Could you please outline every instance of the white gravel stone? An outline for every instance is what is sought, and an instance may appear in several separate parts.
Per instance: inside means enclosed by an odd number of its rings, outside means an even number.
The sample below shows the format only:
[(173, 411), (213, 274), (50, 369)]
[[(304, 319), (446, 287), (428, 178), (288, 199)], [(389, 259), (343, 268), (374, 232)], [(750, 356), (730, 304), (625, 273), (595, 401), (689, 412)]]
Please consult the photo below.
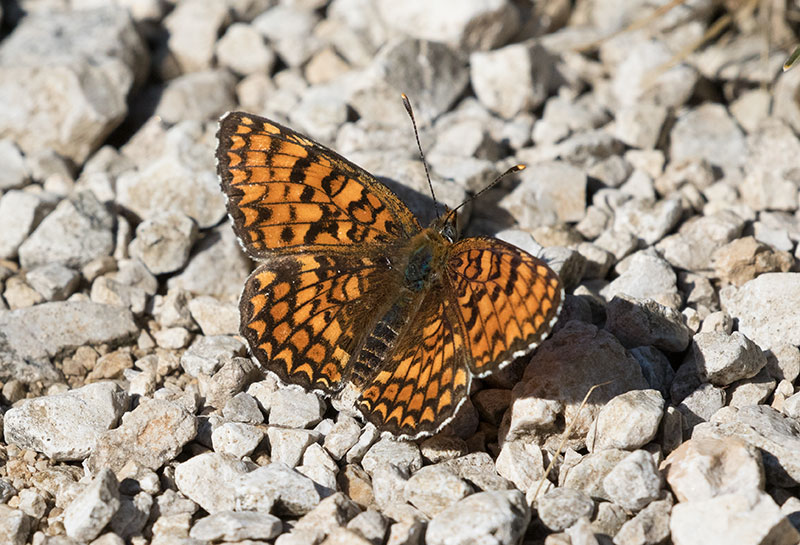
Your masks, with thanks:
[(239, 477), (232, 483), (235, 490), (236, 509), (269, 512), (274, 504), (276, 514), (283, 514), (293, 516), (300, 516), (307, 513), (320, 503), (321, 497), (313, 481), (307, 477), (283, 464), (277, 463), (271, 463)]
[[(244, 254), (229, 224), (225, 223), (204, 233), (205, 237), (195, 244), (192, 255), (186, 267), (180, 272), (167, 279), (167, 289), (181, 289), (195, 294), (212, 296), (227, 300), (238, 300), (242, 287), (250, 272), (251, 262)], [(213, 190), (220, 194), (218, 183), (214, 178)], [(222, 210), (224, 214), (224, 199), (220, 202), (223, 206)], [(212, 190), (210, 185), (207, 189)]]
[[(629, 390), (648, 388), (636, 361), (610, 333), (579, 321), (570, 321), (535, 352), (522, 377), (512, 390), (512, 403), (500, 426), (499, 435), (505, 441), (524, 439), (540, 445), (547, 450), (558, 448), (567, 421), (571, 427), (567, 444), (579, 448), (585, 444), (586, 433), (602, 405), (617, 395)], [(590, 402), (580, 410), (581, 401), (591, 386), (612, 381), (594, 391)]]
[(562, 531), (570, 527), (583, 517), (591, 517), (595, 510), (595, 505), (591, 498), (582, 492), (577, 490), (565, 487), (560, 487), (550, 491), (537, 500), (535, 507), (540, 520), (549, 529), (555, 532)]
[(595, 499), (611, 500), (603, 486), (603, 480), (618, 464), (631, 453), (617, 449), (606, 449), (589, 454), (580, 459), (576, 464), (568, 468), (566, 472), (559, 475), (559, 486), (576, 489)]
[(77, 289), (80, 281), (80, 274), (75, 270), (56, 263), (57, 264), (44, 265), (31, 270), (26, 273), (26, 281), (33, 288), (47, 301), (60, 301), (65, 299)]
[(368, 473), (372, 473), (379, 467), (391, 464), (401, 469), (412, 473), (418, 470), (422, 467), (422, 457), (419, 448), (416, 443), (405, 441), (400, 441), (388, 436), (384, 436), (378, 442), (371, 446), (361, 461), (362, 466)]
[(500, 202), (500, 206), (510, 212), (522, 229), (530, 230), (541, 225), (550, 225), (559, 222), (572, 222), (580, 220), (585, 213), (587, 177), (581, 170), (565, 162), (559, 161), (538, 163), (534, 168), (528, 168), (514, 176), (521, 181), (519, 185)]
[(670, 133), (670, 155), (672, 160), (679, 161), (690, 159), (705, 159), (712, 165), (720, 167), (724, 170), (743, 165), (746, 157), (746, 147), (744, 134), (722, 104), (704, 104), (679, 116)]
[(720, 290), (720, 302), (723, 310), (729, 313), (738, 323), (738, 332), (755, 342), (763, 350), (787, 344), (800, 345), (800, 330), (797, 326), (800, 321), (800, 273), (769, 273), (761, 275), (738, 288), (730, 286)]
[(427, 3), (421, 0), (414, 0), (401, 7), (390, 1), (381, 1), (377, 3), (378, 12), (385, 23), (391, 27), (419, 39), (445, 42), (455, 48), (471, 51), (476, 49), (489, 50), (505, 43), (516, 31), (519, 25), (519, 15), (513, 4), (504, 0), (482, 0), (461, 2), (457, 5), (449, 6)]
[(79, 268), (96, 258), (106, 255), (110, 255), (114, 247), (114, 238), (113, 231), (115, 223), (114, 217), (94, 196), (91, 192), (82, 192), (69, 199), (62, 200), (54, 211), (47, 215), (29, 237), (20, 246), (18, 250), (21, 265), (27, 269), (51, 263), (59, 263), (68, 267)]
[(554, 58), (541, 45), (513, 44), (487, 52), (473, 52), (470, 57), (470, 79), (478, 99), (489, 109), (506, 119), (511, 119), (517, 114), (535, 109), (543, 103), (552, 84), (554, 72)]
[(129, 252), (132, 257), (140, 259), (153, 274), (159, 274), (173, 272), (183, 267), (187, 261), (191, 247), (198, 235), (197, 225), (192, 219), (178, 211), (167, 211), (151, 217), (139, 224), (136, 229), (136, 237), (129, 246)]
[[(199, 505), (210, 514), (234, 510), (237, 506), (237, 495), (240, 491), (238, 478), (247, 474), (253, 465), (238, 460), (232, 457), (216, 453), (205, 453), (193, 457), (177, 466), (175, 470), (175, 482), (179, 491)], [(265, 491), (261, 506), (268, 502), (271, 507), (270, 498)], [(263, 512), (269, 512), (267, 507)]]
[(661, 478), (652, 455), (644, 450), (636, 450), (618, 463), (603, 479), (603, 489), (612, 501), (631, 511), (636, 511), (640, 510), (659, 497), (661, 490)]
[(607, 448), (614, 448), (626, 450), (633, 450), (641, 447), (653, 440), (658, 432), (662, 417), (665, 403), (661, 394), (656, 390), (637, 390), (620, 394), (603, 406), (588, 432), (586, 442), (590, 451), (601, 450)]
[(283, 525), (280, 519), (270, 514), (250, 511), (251, 512), (221, 511), (200, 519), (194, 523), (188, 535), (195, 540), (208, 541), (232, 541), (255, 540), (268, 540), (276, 537), (281, 533)]
[(150, 512), (153, 505), (153, 497), (146, 492), (142, 491), (133, 496), (120, 495), (120, 506), (109, 524), (110, 529), (113, 531), (113, 535), (119, 536), (121, 541), (140, 535), (149, 518)]
[(630, 298), (641, 300), (651, 299), (664, 306), (678, 309), (681, 301), (677, 288), (677, 276), (669, 263), (658, 257), (644, 252), (639, 252), (628, 258), (626, 267), (617, 278), (600, 290), (600, 295), (610, 302), (616, 295), (626, 295)]
[[(0, 258), (7, 259), (16, 257), (18, 249), (32, 231), (36, 228), (43, 218), (49, 214), (56, 205), (55, 198), (46, 194), (37, 194), (27, 191), (11, 190), (0, 196)], [(0, 149), (6, 140), (0, 140)]]
[(92, 481), (65, 509), (63, 523), (67, 535), (73, 539), (86, 542), (95, 539), (109, 522), (120, 507), (119, 493), (117, 480), (112, 471), (108, 469), (104, 469), (97, 474)]
[(215, 373), (225, 364), (237, 356), (243, 356), (246, 352), (246, 347), (241, 341), (233, 337), (221, 335), (212, 337), (200, 336), (184, 353), (181, 357), (181, 366), (188, 375), (195, 377), (202, 375), (211, 376)]
[(169, 32), (167, 46), (169, 52), (177, 66), (173, 68), (179, 73), (192, 72), (210, 67), (214, 52), (214, 46), (218, 33), (228, 17), (227, 8), (223, 4), (209, 3), (202, 0), (190, 0), (180, 3), (164, 20), (164, 25)]
[(114, 345), (132, 341), (139, 331), (129, 310), (82, 301), (46, 303), (13, 311), (0, 311), (0, 338), (4, 356), (0, 363), (0, 375), (14, 377), (24, 382), (42, 381), (48, 384), (59, 380), (59, 375), (50, 362), (50, 358), (73, 351), (78, 347), (105, 344)]
[(4, 138), (0, 139), (0, 162), (6, 166), (0, 176), (0, 190), (10, 190), (21, 187), (24, 185), (29, 175), (23, 156), (13, 140)]
[(525, 501), (524, 495), (517, 490), (510, 491), (482, 492), (472, 495), (452, 505), (440, 513), (430, 521), (425, 536), (426, 543), (430, 545), (466, 545), (490, 535), (496, 545), (511, 545), (518, 542), (524, 533), (530, 520), (530, 510)]
[(0, 504), (0, 533), (10, 545), (24, 545), (27, 541), (32, 523), (31, 519), (27, 514), (20, 510), (11, 508), (6, 505)]
[(614, 537), (614, 542), (618, 545), (655, 545), (663, 542), (670, 536), (670, 515), (673, 504), (672, 495), (667, 495), (666, 499), (655, 501), (651, 503), (632, 518), (623, 524)]
[(85, 464), (89, 471), (96, 472), (103, 468), (110, 468), (116, 472), (132, 460), (144, 467), (157, 471), (163, 464), (175, 457), (185, 444), (194, 439), (197, 433), (197, 419), (178, 404), (163, 399), (153, 399), (140, 403), (135, 410), (124, 415), (120, 426), (104, 433), (98, 438), (96, 446)]
[(703, 544), (722, 545), (732, 543), (747, 545), (771, 544), (780, 545), (795, 545), (800, 539), (800, 535), (770, 496), (757, 490), (753, 490), (746, 493), (731, 493), (709, 499), (677, 504), (673, 509), (670, 525), (673, 542), (677, 545), (688, 545)]
[(544, 478), (545, 465), (542, 450), (535, 444), (521, 440), (505, 441), (496, 460), (497, 473), (514, 483), (515, 487), (524, 492), (528, 492), (533, 487), (537, 486), (540, 480)]
[(259, 424), (263, 422), (264, 418), (256, 400), (254, 397), (244, 392), (239, 392), (224, 405), (223, 410), (223, 415), (226, 420), (234, 422), (239, 422), (251, 424)]
[(7, 443), (33, 449), (56, 461), (71, 460), (83, 460), (92, 452), (99, 437), (103, 432), (115, 426), (129, 404), (129, 396), (117, 385), (110, 382), (94, 383), (63, 394), (45, 396), (24, 401), (19, 405), (9, 410), (4, 416), (4, 436)]
[(767, 482), (777, 486), (792, 487), (800, 483), (800, 429), (798, 422), (768, 406), (758, 405), (728, 410), (728, 419), (699, 426), (695, 430), (693, 437), (721, 437), (734, 436), (765, 452), (762, 458), (766, 473)]
[(269, 424), (273, 426), (282, 426), (296, 428), (303, 428), (312, 427), (322, 420), (325, 409), (325, 404), (314, 392), (304, 392), (295, 388), (286, 388), (275, 391), (270, 398)]
[(229, 455), (239, 459), (250, 456), (263, 439), (266, 433), (257, 426), (236, 422), (226, 422), (215, 428), (212, 432), (211, 436), (213, 449), (216, 452)]
[[(213, 144), (213, 133), (198, 122), (186, 121), (175, 124), (158, 138), (150, 137), (156, 142), (148, 142), (154, 149), (145, 149), (138, 168), (124, 171), (117, 178), (117, 203), (131, 210), (143, 219), (159, 216), (167, 212), (179, 212), (193, 219), (201, 230), (214, 226), (225, 216), (225, 197), (219, 190), (219, 183), (214, 173)], [(179, 96), (181, 110), (197, 104), (186, 104), (186, 97)], [(223, 104), (222, 111), (233, 106)], [(139, 153), (134, 148), (128, 154)], [(173, 108), (170, 115), (177, 115)]]
[(149, 55), (144, 43), (126, 10), (105, 4), (99, 9), (47, 12), (23, 18), (0, 48), (0, 104), (15, 106), (0, 110), (0, 134), (10, 138), (27, 154), (34, 155), (50, 149), (80, 165), (121, 121), (127, 112), (126, 97), (136, 81), (141, 83), (146, 73)]
[(335, 460), (341, 460), (344, 455), (356, 444), (361, 434), (361, 426), (355, 418), (342, 413), (340, 413), (335, 423), (329, 432), (326, 434), (323, 445)]
[(270, 426), (267, 432), (270, 444), (270, 454), (273, 462), (279, 462), (293, 468), (299, 464), (307, 448), (321, 437), (317, 432), (301, 429), (289, 429)]
[(616, 336), (626, 347), (631, 348), (642, 346), (651, 346), (667, 352), (682, 352), (688, 346), (692, 332), (685, 324), (682, 315), (673, 308), (652, 300), (638, 300), (622, 295), (617, 295), (607, 305), (607, 319), (605, 328)]
[(678, 410), (682, 413), (683, 417), (684, 430), (690, 435), (696, 425), (709, 420), (720, 409), (725, 406), (726, 395), (725, 391), (721, 388), (708, 383), (703, 383), (684, 397), (678, 406)]
[(259, 74), (270, 73), (275, 62), (275, 54), (267, 47), (261, 34), (249, 24), (241, 23), (235, 23), (230, 25), (223, 36), (218, 41), (215, 47), (217, 60), (219, 64), (228, 68), (240, 75)]
[(290, 67), (298, 67), (310, 58), (315, 51), (321, 47), (321, 42), (314, 34), (313, 29), (318, 20), (317, 15), (311, 11), (302, 9), (298, 6), (290, 5), (278, 5), (266, 11), (253, 20), (252, 25), (256, 30), (268, 40), (283, 61)]
[(194, 297), (189, 303), (188, 307), (192, 317), (199, 326), (204, 335), (208, 336), (225, 335), (233, 335), (238, 334), (240, 318), (238, 306), (234, 303), (225, 302), (209, 296)]
[(718, 438), (707, 437), (691, 439), (669, 454), (664, 464), (666, 480), (679, 502), (703, 500), (730, 493), (745, 493), (751, 490), (763, 490), (764, 482), (764, 472), (759, 452), (753, 447), (735, 437)]
[(473, 489), (469, 484), (443, 465), (425, 466), (416, 472), (406, 481), (404, 496), (406, 500), (417, 508), (430, 518), (434, 517), (451, 505), (472, 493)]

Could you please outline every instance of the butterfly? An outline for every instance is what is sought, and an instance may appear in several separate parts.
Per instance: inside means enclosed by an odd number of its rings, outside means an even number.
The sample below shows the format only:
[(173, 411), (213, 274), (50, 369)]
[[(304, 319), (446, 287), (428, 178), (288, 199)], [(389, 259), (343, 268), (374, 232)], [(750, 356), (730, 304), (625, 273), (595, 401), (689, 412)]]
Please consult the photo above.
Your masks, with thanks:
[(246, 281), (240, 301), (241, 331), (257, 361), (284, 382), (333, 396), (349, 391), (361, 416), (382, 431), (409, 440), (436, 433), (451, 420), (468, 395), (472, 377), (484, 377), (532, 350), (547, 336), (557, 319), (564, 297), (561, 281), (545, 262), (506, 242), (487, 237), (456, 239), (456, 210), (450, 210), (424, 229), (411, 211), (391, 190), (372, 175), (326, 147), (275, 122), (242, 111), (223, 115), (218, 129), (217, 167), (233, 228), (247, 254), (261, 263)]

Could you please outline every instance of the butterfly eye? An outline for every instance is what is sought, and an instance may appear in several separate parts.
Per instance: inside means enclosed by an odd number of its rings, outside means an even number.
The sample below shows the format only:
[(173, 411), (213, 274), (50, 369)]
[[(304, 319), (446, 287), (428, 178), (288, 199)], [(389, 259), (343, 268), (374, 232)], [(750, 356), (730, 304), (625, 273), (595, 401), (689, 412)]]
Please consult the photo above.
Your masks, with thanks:
[(448, 240), (448, 242), (454, 242), (456, 238), (456, 229), (454, 223), (448, 222), (443, 227), (441, 232), (442, 236)]

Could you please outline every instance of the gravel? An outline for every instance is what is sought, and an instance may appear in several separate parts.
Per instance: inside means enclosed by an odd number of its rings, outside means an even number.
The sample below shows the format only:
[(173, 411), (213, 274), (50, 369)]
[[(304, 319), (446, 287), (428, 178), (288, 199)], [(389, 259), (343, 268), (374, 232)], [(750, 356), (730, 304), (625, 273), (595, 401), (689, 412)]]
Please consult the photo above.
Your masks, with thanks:
[[(796, 18), (783, 6), (764, 7), (688, 55), (677, 53), (708, 36), (731, 7), (684, 1), (653, 17), (653, 2), (464, 0), (460, 2), (335, 0), (210, 2), (203, 0), (91, 2), (3, 2), (0, 41), (0, 518), (0, 541), (11, 543), (263, 542), (291, 544), (424, 545), (547, 543), (794, 545), (800, 541), (800, 349), (800, 191), (797, 178), (800, 69), (778, 73), (797, 38)], [(458, 211), (464, 236), (497, 236), (543, 258), (561, 277), (567, 293), (560, 319), (536, 351), (473, 383), (471, 394), (454, 421), (437, 435), (411, 441), (393, 438), (357, 416), (346, 401), (281, 383), (259, 366), (240, 334), (239, 297), (254, 266), (232, 230), (214, 166), (218, 117), (231, 109), (265, 115), (331, 147), (385, 181), (425, 223), (436, 216), (401, 92), (410, 97), (438, 201), (454, 208), (518, 162), (527, 166)]]

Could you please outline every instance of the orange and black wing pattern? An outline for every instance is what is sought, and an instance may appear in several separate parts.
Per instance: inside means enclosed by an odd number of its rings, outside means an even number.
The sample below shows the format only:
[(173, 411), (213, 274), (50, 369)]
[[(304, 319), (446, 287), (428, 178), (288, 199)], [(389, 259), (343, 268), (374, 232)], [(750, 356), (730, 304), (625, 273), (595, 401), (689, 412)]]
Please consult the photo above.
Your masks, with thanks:
[(217, 164), (223, 190), (228, 197), (228, 210), (233, 222), (235, 231), (247, 252), (256, 259), (270, 257), (275, 250), (284, 253), (311, 252), (374, 243), (390, 243), (410, 236), (421, 230), (418, 221), (404, 203), (384, 185), (364, 170), (327, 148), (273, 121), (243, 112), (231, 112), (221, 119), (218, 133)]
[(297, 255), (279, 256), (257, 268), (247, 280), (240, 302), (241, 331), (258, 360), (285, 383), (322, 391), (328, 394), (338, 391), (348, 378), (350, 357), (365, 331), (371, 324), (375, 309), (391, 296), (394, 276), (383, 260), (370, 257), (341, 254), (319, 255)]
[(441, 290), (431, 290), (424, 299), (417, 314), (413, 317), (391, 356), (391, 364), (384, 367), (365, 385), (357, 405), (363, 416), (379, 429), (397, 436), (413, 439), (436, 433), (451, 420), (469, 392), (471, 377), (466, 365), (468, 356), (455, 308)]
[(455, 299), (469, 354), (469, 368), (475, 376), (482, 377), (502, 367), (514, 359), (532, 350), (546, 338), (556, 321), (564, 296), (560, 279), (543, 261), (501, 240), (477, 237), (465, 239), (455, 243), (450, 250), (446, 275), (451, 286), (451, 294)]

